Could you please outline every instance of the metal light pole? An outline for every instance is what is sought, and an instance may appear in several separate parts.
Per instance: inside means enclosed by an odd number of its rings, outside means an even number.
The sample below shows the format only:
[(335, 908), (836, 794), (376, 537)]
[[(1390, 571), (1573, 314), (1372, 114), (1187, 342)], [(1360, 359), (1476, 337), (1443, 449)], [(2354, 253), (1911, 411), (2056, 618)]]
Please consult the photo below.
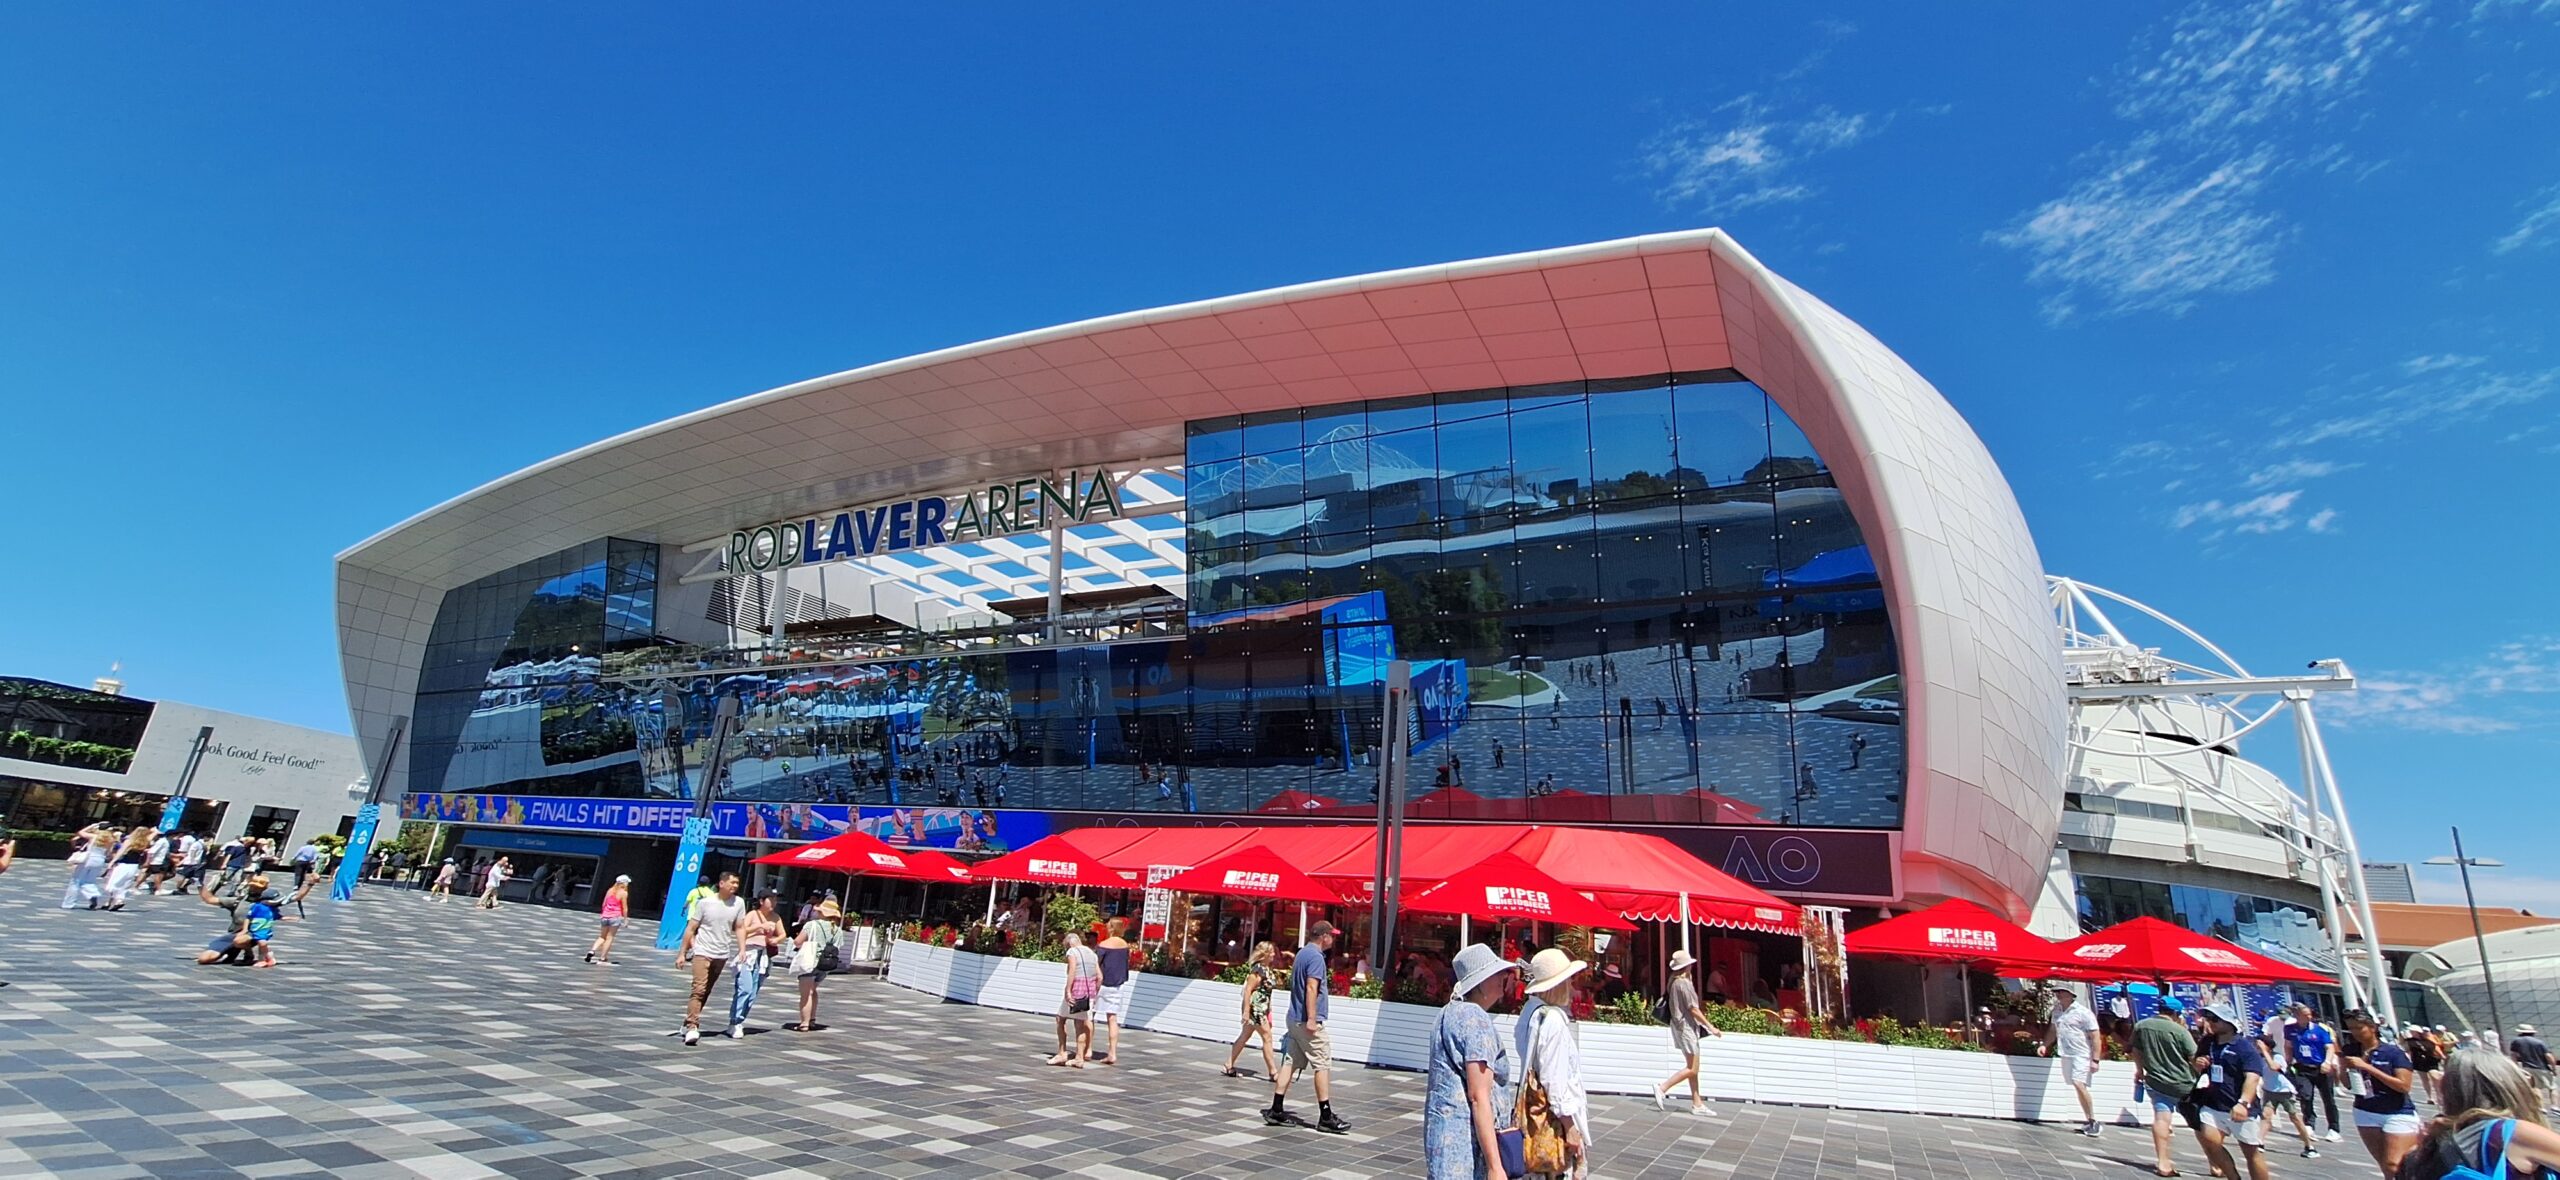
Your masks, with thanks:
[(2483, 978), (2490, 1013), (2493, 1040), (2502, 1042), (2507, 1034), (2498, 1006), (2493, 975), (2471, 881), (2469, 870), (2474, 865), (2486, 868), (2504, 867), (2504, 862), (2493, 858), (2469, 858), (2463, 852), (2458, 826), (2450, 829), (2455, 852), (2452, 857), (2432, 857), (2422, 863), (2432, 865), (2452, 864), (2459, 868)]
[(1408, 750), (1407, 735), (1411, 705), (1410, 662), (1399, 659), (1389, 663), (1381, 721), (1380, 763), (1369, 959), (1374, 969), (1382, 972), (1389, 969), (1400, 900), (1401, 860)]

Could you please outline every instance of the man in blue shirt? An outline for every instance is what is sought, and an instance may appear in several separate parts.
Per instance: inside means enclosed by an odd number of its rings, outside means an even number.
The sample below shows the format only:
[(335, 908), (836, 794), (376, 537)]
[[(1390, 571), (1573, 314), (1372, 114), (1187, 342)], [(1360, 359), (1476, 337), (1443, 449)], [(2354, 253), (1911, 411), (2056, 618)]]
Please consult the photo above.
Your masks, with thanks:
[(1285, 1099), (1297, 1072), (1310, 1071), (1320, 1111), (1317, 1130), (1341, 1135), (1351, 1128), (1330, 1107), (1330, 1045), (1324, 1026), (1328, 1013), (1330, 975), (1325, 956), (1336, 940), (1336, 928), (1328, 921), (1316, 921), (1308, 930), (1308, 937), (1295, 956), (1289, 984), (1290, 1000), (1286, 1061), (1275, 1077), (1273, 1100), (1264, 1115), (1266, 1125), (1287, 1125), (1297, 1121), (1285, 1108)]
[(2339, 1111), (2336, 1096), (2340, 1066), (2336, 1058), (2336, 1034), (2330, 1026), (2319, 1020), (2309, 1004), (2298, 1002), (2293, 1005), (2293, 1020), (2286, 1025), (2286, 1065), (2301, 1094), (2302, 1118), (2316, 1133), (2318, 1122), (2312, 1097), (2316, 1091), (2328, 1120), (2326, 1139), (2335, 1142), (2341, 1138)]
[(2196, 1131), (2200, 1146), (2218, 1176), (2239, 1177), (2227, 1147), (2236, 1143), (2247, 1168), (2248, 1180), (2270, 1180), (2264, 1153), (2266, 1123), (2261, 1090), (2269, 1065), (2254, 1038), (2242, 1036), (2232, 1009), (2226, 1002), (2201, 1008), (2207, 1042), (2197, 1064), (2206, 1070), (2207, 1086), (2194, 1094), (2200, 1116)]

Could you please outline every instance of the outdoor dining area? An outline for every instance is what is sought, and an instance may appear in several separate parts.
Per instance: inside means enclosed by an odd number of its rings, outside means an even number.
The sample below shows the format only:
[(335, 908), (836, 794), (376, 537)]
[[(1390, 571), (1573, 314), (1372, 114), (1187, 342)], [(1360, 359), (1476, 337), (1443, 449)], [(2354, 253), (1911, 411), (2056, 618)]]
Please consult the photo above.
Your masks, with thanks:
[[(2042, 1046), (2050, 983), (2095, 983), (2138, 1008), (2175, 986), (2220, 989), (2329, 982), (2326, 976), (2148, 917), (2062, 941), (2047, 940), (1983, 906), (1956, 899), (1845, 931), (1846, 909), (1794, 905), (1720, 871), (1657, 835), (1589, 827), (1475, 823), (1416, 826), (1404, 832), (1394, 948), (1382, 956), (1370, 945), (1378, 866), (1377, 831), (1368, 825), (1251, 825), (1083, 828), (1055, 834), (997, 858), (967, 863), (935, 851), (894, 845), (859, 830), (765, 855), (754, 863), (809, 873), (916, 883), (915, 908), (889, 917), (879, 945), (901, 940), (1036, 962), (1058, 960), (1067, 929), (1097, 940), (1107, 919), (1121, 918), (1143, 973), (1185, 979), (1235, 979), (1260, 941), (1292, 951), (1313, 920), (1328, 920), (1343, 932), (1330, 990), (1349, 997), (1428, 1006), (1446, 1001), (1456, 951), (1476, 941), (1514, 958), (1559, 943), (1595, 963), (1574, 999), (1579, 1019), (1651, 1025), (1674, 950), (1701, 963), (1700, 989), (1712, 1018), (1731, 1031), (2025, 1055)], [(1918, 968), (1919, 987), (1880, 986), (1853, 1001), (1850, 966), (1862, 961), (1878, 985), (1895, 983), (1888, 963)]]

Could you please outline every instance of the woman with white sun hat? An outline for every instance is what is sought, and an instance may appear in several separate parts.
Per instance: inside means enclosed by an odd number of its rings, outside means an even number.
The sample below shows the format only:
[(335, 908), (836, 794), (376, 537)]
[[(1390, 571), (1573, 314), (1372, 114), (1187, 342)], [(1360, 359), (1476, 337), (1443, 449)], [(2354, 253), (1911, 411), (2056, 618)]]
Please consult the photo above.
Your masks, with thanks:
[(1551, 1173), (1531, 1172), (1536, 1177), (1580, 1176), (1587, 1171), (1587, 1096), (1580, 1073), (1578, 1039), (1570, 1013), (1569, 983), (1590, 965), (1552, 946), (1537, 953), (1527, 967), (1523, 988), (1528, 997), (1514, 1028), (1514, 1055), (1524, 1063), (1524, 1077), (1533, 1078), (1545, 1095), (1548, 1109), (1564, 1141), (1566, 1170)]
[(1671, 1027), (1675, 1051), (1684, 1059), (1684, 1068), (1656, 1086), (1653, 1096), (1657, 1109), (1663, 1109), (1668, 1091), (1685, 1080), (1689, 1087), (1692, 1113), (1703, 1116), (1713, 1114), (1701, 1097), (1700, 1036), (1722, 1036), (1708, 1019), (1701, 1005), (1692, 972), (1698, 961), (1684, 948), (1674, 953), (1669, 962), (1671, 979), (1661, 1015)]

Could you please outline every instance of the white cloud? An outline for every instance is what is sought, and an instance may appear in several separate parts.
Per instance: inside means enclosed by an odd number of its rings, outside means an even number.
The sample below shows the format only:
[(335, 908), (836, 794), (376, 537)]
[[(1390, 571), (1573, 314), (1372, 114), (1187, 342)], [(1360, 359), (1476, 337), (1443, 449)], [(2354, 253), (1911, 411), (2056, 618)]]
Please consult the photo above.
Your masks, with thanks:
[(2343, 155), (2333, 146), (2305, 145), (2296, 129), (2352, 98), (2419, 7), (2343, 0), (2255, 0), (2241, 5), (2201, 0), (2171, 20), (2164, 39), (2119, 76), (2116, 112), (2139, 128), (2127, 140), (2091, 151), (2065, 193), (2030, 210), (1990, 238), (2029, 257), (2031, 281), (2057, 290), (2045, 308), (2058, 323), (2091, 304), (2109, 315), (2148, 310), (2182, 315), (2204, 296), (2254, 290), (2271, 282), (2291, 224), (2270, 208), (2268, 188), (2285, 174), (2333, 172)]
[[(2531, 834), (2512, 844), (2504, 833), (2490, 829), (2466, 830), (2465, 855), (2509, 860), (2509, 868), (2475, 868), (2471, 874), (2473, 894), (2479, 905), (2523, 909), (2541, 916), (2560, 915), (2560, 879), (2517, 872), (2514, 866), (2531, 863), (2540, 846)], [(2418, 892), (2422, 903), (2461, 906), (2465, 900), (2460, 875), (2455, 866), (2416, 865)], [(2438, 834), (2443, 843), (2441, 850), (2426, 855), (2452, 855), (2449, 834)]]
[(2539, 193), (2527, 203), (2539, 202), (2513, 230), (2495, 240), (2491, 247), (2493, 253), (2504, 255), (2532, 246), (2546, 245), (2553, 240), (2560, 240), (2560, 186), (2554, 186)]
[(2545, 725), (2555, 699), (2560, 699), (2560, 637), (2540, 636), (2503, 642), (2484, 655), (2455, 666), (2424, 670), (2360, 673), (2356, 692), (2322, 699), (2321, 713), (2342, 723), (2466, 735), (2506, 732)]
[(2198, 164), (2171, 160), (2149, 139), (2106, 169), (2081, 180), (2069, 192), (2041, 206), (1991, 240), (2027, 253), (2033, 260), (2029, 279), (2061, 290), (2045, 304), (2048, 316), (2058, 322), (2077, 314), (2083, 297), (2096, 297), (2110, 313), (2152, 309), (2182, 315), (2204, 294), (2255, 289), (2273, 280), (2276, 251), (2287, 232), (2277, 218), (2253, 206), (2273, 166), (2273, 156), (2262, 148), (2247, 156)]
[(1644, 166), (1657, 181), (1656, 195), (1668, 204), (1696, 206), (1716, 216), (1768, 204), (1800, 200), (1815, 194), (1817, 188), (1791, 175), (1804, 161), (1860, 143), (1880, 130), (1883, 122), (1862, 113), (1844, 113), (1824, 105), (1804, 114), (1784, 115), (1748, 94), (1717, 109), (1717, 118), (1678, 122), (1645, 145)]
[(2413, 379), (2330, 399), (2331, 405), (2353, 405), (2353, 412), (2335, 413), (2288, 430), (2280, 440), (2291, 446), (2307, 446), (2344, 440), (2372, 440), (2417, 428), (2436, 428), (2485, 417), (2501, 410), (2540, 401), (2560, 387), (2560, 368), (2531, 372), (2481, 372), (2470, 366), (2439, 367), (2418, 372)]
[(2249, 487), (2258, 488), (2299, 482), (2328, 476), (2358, 466), (2357, 464), (2305, 459), (2289, 459), (2261, 469), (2249, 475), (2245, 482)]
[(2280, 531), (2291, 526), (2291, 510), (2302, 494), (2299, 488), (2227, 503), (2219, 499), (2187, 504), (2177, 509), (2173, 517), (2174, 528), (2183, 529), (2199, 524), (2225, 524), (2245, 532), (2265, 532)]
[(2479, 356), (2459, 354), (2428, 354), (2413, 357), (2403, 363), (2402, 369), (2405, 374), (2413, 376), (2449, 369), (2472, 367), (2484, 363), (2485, 358)]
[(2335, 530), (2338, 513), (2334, 508), (2324, 508), (2306, 520), (2306, 527), (2311, 533), (2326, 534)]

